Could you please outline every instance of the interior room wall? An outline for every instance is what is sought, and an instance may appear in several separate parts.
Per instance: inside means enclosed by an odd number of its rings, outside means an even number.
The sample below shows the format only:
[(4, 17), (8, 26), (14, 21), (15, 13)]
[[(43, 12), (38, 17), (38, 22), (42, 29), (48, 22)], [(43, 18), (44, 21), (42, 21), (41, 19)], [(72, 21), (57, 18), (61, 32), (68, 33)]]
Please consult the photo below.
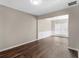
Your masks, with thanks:
[(11, 48), (15, 47), (24, 43), (26, 43), (36, 40), (36, 18), (33, 16), (26, 13), (15, 10), (4, 6), (0, 5), (0, 51), (1, 51)]
[(56, 34), (55, 33), (55, 22), (53, 21), (51, 21), (51, 27), (52, 35)]
[(77, 6), (71, 7), (66, 9), (55, 12), (50, 13), (46, 15), (39, 16), (38, 18), (40, 19), (52, 17), (57, 16), (68, 14), (69, 14), (69, 40), (68, 38), (69, 42), (69, 47), (77, 49), (79, 49), (79, 25), (78, 27), (79, 23), (79, 5)]
[(51, 21), (45, 20), (46, 19), (42, 19), (38, 20), (38, 39), (46, 38), (47, 37), (52, 35), (51, 28)]

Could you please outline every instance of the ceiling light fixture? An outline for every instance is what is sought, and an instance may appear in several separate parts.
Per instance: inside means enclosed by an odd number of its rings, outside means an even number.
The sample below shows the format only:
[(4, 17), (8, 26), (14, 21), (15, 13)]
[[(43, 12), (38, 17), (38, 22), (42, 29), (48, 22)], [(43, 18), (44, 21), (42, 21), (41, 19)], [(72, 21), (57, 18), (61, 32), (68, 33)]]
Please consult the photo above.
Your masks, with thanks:
[(38, 5), (42, 3), (42, 0), (30, 0), (33, 5)]

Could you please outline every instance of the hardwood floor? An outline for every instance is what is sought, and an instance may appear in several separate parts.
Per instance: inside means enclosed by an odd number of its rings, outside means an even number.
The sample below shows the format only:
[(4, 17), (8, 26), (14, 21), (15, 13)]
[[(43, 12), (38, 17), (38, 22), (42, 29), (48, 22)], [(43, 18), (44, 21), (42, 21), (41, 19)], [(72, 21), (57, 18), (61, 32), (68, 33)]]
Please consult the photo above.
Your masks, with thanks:
[(0, 58), (69, 58), (78, 57), (76, 56), (75, 56), (69, 51), (67, 47), (68, 47), (68, 39), (67, 38), (53, 37), (50, 37), (46, 38), (32, 42), (31, 43), (20, 46), (6, 51), (0, 52)]

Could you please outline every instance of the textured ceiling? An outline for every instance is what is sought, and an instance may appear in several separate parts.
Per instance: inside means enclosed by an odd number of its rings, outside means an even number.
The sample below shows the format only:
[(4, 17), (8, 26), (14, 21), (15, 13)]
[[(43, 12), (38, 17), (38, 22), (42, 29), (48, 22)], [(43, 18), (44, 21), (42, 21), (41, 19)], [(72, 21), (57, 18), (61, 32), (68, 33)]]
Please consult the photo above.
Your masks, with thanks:
[[(37, 16), (46, 14), (52, 12), (53, 12), (67, 8), (69, 8), (68, 3), (74, 1), (76, 0), (73, 0), (42, 0), (42, 3), (39, 5), (35, 5), (31, 4), (30, 0), (0, 0), (0, 4), (2, 5), (6, 5), (5, 6), (13, 8), (21, 11), (26, 12), (33, 15)], [(77, 3), (78, 6), (79, 2), (79, 0), (77, 0), (75, 1), (78, 1), (78, 5)]]

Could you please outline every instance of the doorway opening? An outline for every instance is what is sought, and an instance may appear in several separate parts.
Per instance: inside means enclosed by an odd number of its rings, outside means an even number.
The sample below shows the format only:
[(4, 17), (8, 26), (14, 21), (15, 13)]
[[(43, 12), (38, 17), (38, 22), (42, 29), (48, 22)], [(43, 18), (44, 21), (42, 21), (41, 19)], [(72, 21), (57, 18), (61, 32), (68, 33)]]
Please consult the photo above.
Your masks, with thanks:
[[(67, 15), (61, 15), (63, 16), (59, 16), (52, 18), (55, 19), (51, 21), (53, 22), (55, 27), (54, 28), (52, 35), (63, 37), (68, 37), (69, 35), (68, 28), (68, 24), (69, 16)], [(52, 26), (51, 28), (53, 28)]]
[(68, 27), (69, 19), (69, 15), (67, 14), (65, 15), (63, 15), (49, 18), (42, 19), (38, 20), (38, 39), (47, 38), (45, 37), (53, 36), (64, 37), (68, 37), (69, 35)]

